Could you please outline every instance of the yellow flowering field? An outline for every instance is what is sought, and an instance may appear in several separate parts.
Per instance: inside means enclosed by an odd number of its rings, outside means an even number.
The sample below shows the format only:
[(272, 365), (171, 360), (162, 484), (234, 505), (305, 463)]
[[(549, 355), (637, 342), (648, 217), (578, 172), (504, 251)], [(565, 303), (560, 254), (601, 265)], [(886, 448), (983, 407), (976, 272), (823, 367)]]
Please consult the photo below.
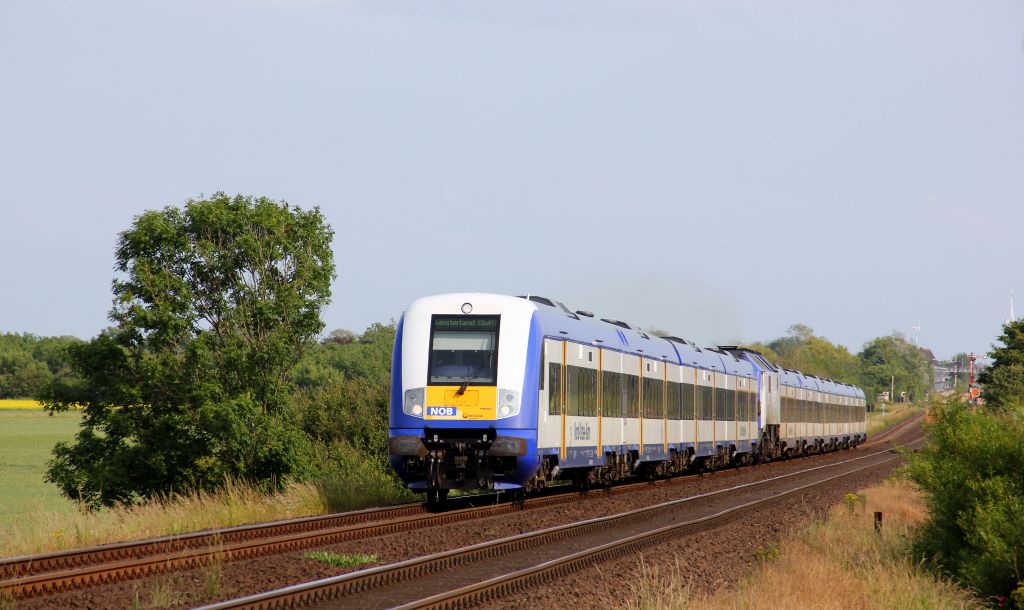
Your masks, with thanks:
[(42, 404), (35, 400), (27, 399), (0, 399), (0, 410), (23, 410), (27, 409), (32, 410), (42, 410)]

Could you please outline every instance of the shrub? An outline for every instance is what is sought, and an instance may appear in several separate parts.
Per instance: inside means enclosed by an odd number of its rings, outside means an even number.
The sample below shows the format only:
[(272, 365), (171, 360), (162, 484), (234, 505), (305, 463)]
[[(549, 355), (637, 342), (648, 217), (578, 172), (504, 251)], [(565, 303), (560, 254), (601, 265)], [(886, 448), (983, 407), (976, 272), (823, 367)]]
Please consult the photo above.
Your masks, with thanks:
[(935, 408), (933, 423), (928, 426), (931, 440), (925, 450), (909, 457), (908, 474), (926, 493), (931, 519), (921, 530), (916, 542), (916, 550), (927, 560), (985, 594), (1009, 598), (1024, 580), (1024, 413), (1016, 409), (1003, 413), (969, 412), (963, 404), (954, 400)]

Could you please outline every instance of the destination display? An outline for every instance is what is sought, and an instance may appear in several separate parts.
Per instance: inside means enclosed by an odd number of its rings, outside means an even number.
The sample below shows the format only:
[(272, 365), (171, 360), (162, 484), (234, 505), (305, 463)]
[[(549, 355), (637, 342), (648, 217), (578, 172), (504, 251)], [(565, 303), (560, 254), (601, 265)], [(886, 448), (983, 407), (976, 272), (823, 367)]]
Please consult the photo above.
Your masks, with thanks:
[(496, 330), (498, 326), (498, 316), (457, 316), (447, 317), (434, 317), (434, 328), (440, 330), (465, 330), (469, 331), (474, 330)]

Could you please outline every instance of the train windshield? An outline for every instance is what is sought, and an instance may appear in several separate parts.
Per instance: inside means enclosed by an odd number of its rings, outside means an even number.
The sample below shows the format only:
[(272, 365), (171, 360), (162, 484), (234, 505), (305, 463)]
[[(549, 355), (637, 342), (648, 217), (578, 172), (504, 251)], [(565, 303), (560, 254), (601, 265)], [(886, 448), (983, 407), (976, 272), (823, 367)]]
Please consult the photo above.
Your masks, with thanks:
[(482, 385), (492, 385), (496, 384), (499, 316), (447, 316), (435, 315), (432, 320), (428, 383), (432, 385), (453, 384)]

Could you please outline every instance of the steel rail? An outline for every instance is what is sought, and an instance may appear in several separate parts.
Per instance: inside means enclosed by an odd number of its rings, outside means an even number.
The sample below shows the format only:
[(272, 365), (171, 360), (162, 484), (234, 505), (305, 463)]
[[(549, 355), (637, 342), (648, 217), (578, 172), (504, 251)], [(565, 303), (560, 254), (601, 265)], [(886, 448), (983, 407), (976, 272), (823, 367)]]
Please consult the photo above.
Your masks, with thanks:
[[(421, 503), (288, 520), (114, 544), (0, 560), (0, 591), (17, 599), (27, 598), (90, 587), (175, 570), (201, 567), (213, 560), (239, 560), (376, 536), (391, 534), (516, 511), (526, 508), (537, 508), (577, 501), (577, 494), (560, 494), (529, 499), (524, 502), (496, 504), (441, 513), (429, 513)], [(651, 486), (683, 483), (704, 475), (694, 474), (655, 481), (629, 484), (596, 491), (596, 495), (615, 495), (646, 489)], [(720, 471), (731, 475), (744, 472), (749, 466)], [(868, 446), (883, 440), (878, 439), (863, 445)], [(811, 472), (821, 466), (797, 472)]]
[(830, 477), (720, 511), (712, 515), (666, 526), (542, 563), (538, 565), (399, 606), (393, 610), (448, 610), (468, 607), (506, 596), (589, 567), (596, 563), (635, 553), (652, 546), (678, 538), (680, 534), (704, 531), (724, 524), (751, 510), (776, 503), (783, 499), (849, 476), (870, 468), (874, 468), (900, 458), (895, 456), (890, 458)]
[(137, 557), (141, 554), (152, 554), (174, 552), (220, 544), (284, 534), (407, 516), (426, 512), (422, 504), (416, 503), (341, 513), (303, 517), (285, 520), (193, 532), (58, 551), (0, 559), (0, 581), (32, 573), (70, 569), (94, 563), (117, 561)]
[[(527, 533), (411, 559), (396, 563), (286, 587), (240, 598), (203, 606), (200, 610), (222, 610), (242, 608), (259, 609), (294, 607), (352, 595), (426, 575), (442, 570), (498, 557), (513, 552), (556, 542), (641, 518), (655, 517), (670, 512), (682, 504), (768, 484), (825, 469), (837, 467), (883, 455), (893, 453), (893, 448), (882, 451), (771, 478), (675, 500), (614, 515), (595, 518)], [(899, 458), (895, 456), (809, 485), (814, 486)], [(792, 492), (786, 492), (755, 501), (751, 505), (762, 504), (787, 495)], [(726, 512), (712, 517), (718, 518), (731, 513)]]

